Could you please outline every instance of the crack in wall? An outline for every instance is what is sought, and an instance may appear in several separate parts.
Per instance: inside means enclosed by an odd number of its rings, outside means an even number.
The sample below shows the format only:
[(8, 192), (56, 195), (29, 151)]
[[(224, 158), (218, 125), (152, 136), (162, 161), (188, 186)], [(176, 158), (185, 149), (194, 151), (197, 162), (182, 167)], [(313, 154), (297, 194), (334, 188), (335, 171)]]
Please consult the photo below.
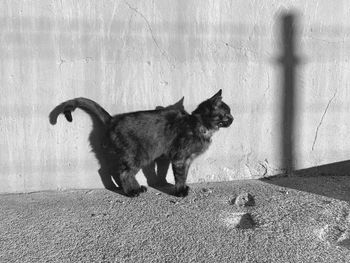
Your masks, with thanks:
[(125, 2), (126, 4), (129, 8), (130, 9), (142, 17), (146, 24), (151, 35), (151, 37), (155, 45), (160, 52), (163, 57), (165, 57), (169, 64), (174, 68), (175, 68), (175, 65), (172, 63), (171, 62), (169, 57), (166, 51), (161, 48), (159, 44), (154, 35), (153, 30), (149, 22), (145, 16), (136, 8), (131, 6), (128, 2)]
[(62, 64), (67, 62), (67, 60), (63, 59), (61, 55), (60, 56), (59, 69), (61, 73), (62, 73), (62, 72), (61, 68)]
[(226, 47), (227, 47), (234, 50), (242, 52), (243, 54), (247, 56), (247, 54), (248, 52), (255, 55), (258, 55), (258, 53), (248, 48), (244, 47), (235, 47), (227, 42), (223, 41), (221, 42), (224, 43)]
[(81, 61), (85, 61), (83, 62), (88, 63), (93, 60), (94, 60), (94, 58), (89, 56), (84, 57), (79, 59), (63, 59), (61, 55), (59, 57), (59, 68), (60, 72), (62, 72), (61, 68), (62, 64), (67, 63), (73, 63)]
[(264, 171), (262, 175), (260, 176), (265, 177), (266, 176), (268, 172), (268, 168), (266, 164), (260, 161), (258, 164), (264, 169)]
[(312, 147), (312, 151), (313, 151), (317, 140), (319, 130), (322, 124), (329, 107), (335, 97), (337, 93), (337, 91), (336, 89), (332, 97), (329, 101), (326, 107), (319, 123), (316, 129), (315, 135)]
[(123, 43), (123, 45), (121, 49), (123, 50), (125, 48), (126, 44), (125, 35), (126, 37), (126, 31), (129, 30), (130, 30), (131, 26), (132, 19), (135, 14), (131, 14), (131, 16), (130, 16), (128, 21), (128, 25), (127, 30), (125, 27), (122, 34), (121, 39)]
[(113, 11), (111, 19), (109, 26), (108, 33), (107, 31), (107, 36), (110, 37), (111, 30), (113, 21), (116, 13), (117, 7), (116, 3), (115, 5), (114, 3)]

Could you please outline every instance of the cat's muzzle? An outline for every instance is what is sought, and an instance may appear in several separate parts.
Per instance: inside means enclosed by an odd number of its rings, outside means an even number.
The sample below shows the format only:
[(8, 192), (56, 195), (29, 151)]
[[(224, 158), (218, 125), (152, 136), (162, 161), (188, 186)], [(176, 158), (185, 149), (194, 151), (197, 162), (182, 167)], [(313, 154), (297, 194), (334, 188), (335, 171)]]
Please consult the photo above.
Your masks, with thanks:
[(234, 119), (232, 115), (226, 115), (226, 117), (219, 123), (219, 127), (223, 127), (225, 128), (229, 127), (232, 123)]

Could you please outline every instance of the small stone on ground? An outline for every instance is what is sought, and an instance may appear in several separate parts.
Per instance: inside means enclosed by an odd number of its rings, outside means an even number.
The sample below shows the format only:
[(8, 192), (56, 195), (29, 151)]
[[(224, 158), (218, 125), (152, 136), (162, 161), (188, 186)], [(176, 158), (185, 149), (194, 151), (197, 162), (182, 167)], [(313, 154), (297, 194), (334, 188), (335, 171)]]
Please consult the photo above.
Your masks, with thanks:
[(324, 241), (331, 243), (337, 243), (339, 239), (342, 235), (344, 231), (341, 229), (336, 225), (326, 225), (320, 230), (319, 234), (319, 238)]
[(350, 249), (350, 230), (348, 230), (342, 234), (338, 240), (338, 243), (337, 244), (341, 246), (346, 247), (348, 249)]
[(242, 193), (236, 197), (231, 199), (229, 202), (230, 204), (234, 204), (239, 207), (249, 206), (253, 206), (255, 205), (255, 201), (252, 195), (248, 193)]

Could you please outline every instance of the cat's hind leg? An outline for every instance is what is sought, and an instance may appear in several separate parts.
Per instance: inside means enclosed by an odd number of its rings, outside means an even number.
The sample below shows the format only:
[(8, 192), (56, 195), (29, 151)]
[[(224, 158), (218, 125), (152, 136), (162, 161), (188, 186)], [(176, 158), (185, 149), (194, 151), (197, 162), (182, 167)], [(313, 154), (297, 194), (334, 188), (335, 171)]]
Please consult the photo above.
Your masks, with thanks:
[(139, 196), (139, 194), (147, 191), (147, 188), (144, 186), (140, 186), (135, 177), (137, 173), (140, 170), (134, 169), (132, 170), (125, 170), (123, 171), (119, 174), (120, 182), (122, 186), (124, 192), (127, 196), (134, 197)]
[(115, 153), (108, 155), (109, 159), (105, 161), (108, 163), (108, 169), (111, 175), (118, 186), (122, 188), (124, 193), (128, 196), (133, 197), (138, 196), (140, 193), (148, 191), (145, 186), (140, 186), (135, 177), (140, 169), (132, 160), (124, 157), (127, 154), (118, 149)]

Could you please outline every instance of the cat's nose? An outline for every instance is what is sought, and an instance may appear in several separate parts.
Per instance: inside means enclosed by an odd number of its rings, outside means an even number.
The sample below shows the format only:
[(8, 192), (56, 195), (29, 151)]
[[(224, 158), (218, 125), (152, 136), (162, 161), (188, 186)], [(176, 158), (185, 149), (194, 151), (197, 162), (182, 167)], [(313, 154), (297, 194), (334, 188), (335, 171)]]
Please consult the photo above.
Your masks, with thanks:
[(231, 114), (227, 114), (223, 120), (222, 127), (229, 127), (232, 123), (234, 119), (232, 115)]
[(234, 119), (232, 115), (230, 114), (227, 115), (228, 119), (230, 125), (232, 123)]

